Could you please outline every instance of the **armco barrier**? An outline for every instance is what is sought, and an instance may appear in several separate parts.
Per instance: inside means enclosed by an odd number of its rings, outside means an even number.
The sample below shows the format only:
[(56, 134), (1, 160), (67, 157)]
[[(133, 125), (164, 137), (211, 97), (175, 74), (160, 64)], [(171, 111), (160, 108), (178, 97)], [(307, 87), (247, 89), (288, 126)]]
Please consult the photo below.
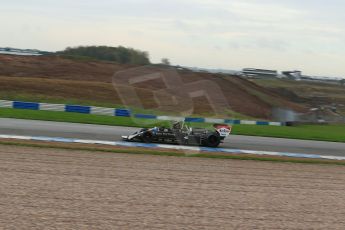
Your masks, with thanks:
[(66, 105), (65, 108), (65, 112), (72, 112), (79, 113), (90, 114), (91, 110), (91, 107), (90, 106), (86, 106), (70, 105)]
[(134, 116), (137, 118), (152, 119), (157, 119), (157, 116), (156, 115), (142, 114), (135, 114)]
[(13, 108), (13, 102), (12, 101), (0, 100), (0, 108)]
[(18, 101), (14, 101), (13, 104), (13, 108), (18, 109), (24, 109), (39, 110), (39, 103), (25, 102)]
[(185, 122), (197, 122), (201, 123), (205, 122), (205, 118), (200, 118), (186, 117), (185, 120)]
[(269, 125), (269, 122), (265, 121), (259, 121), (255, 124), (260, 125)]
[(63, 112), (65, 111), (65, 107), (67, 107), (63, 104), (52, 104), (44, 103), (40, 103), (40, 110), (51, 111), (56, 111)]
[(115, 109), (115, 116), (130, 117), (131, 115), (131, 114), (130, 110), (124, 109)]
[(91, 112), (89, 113), (96, 115), (114, 116), (115, 114), (115, 112), (113, 108), (109, 108), (97, 107), (93, 107), (92, 105), (91, 110)]
[(230, 124), (241, 124), (241, 120), (237, 120), (225, 119), (225, 123)]
[(244, 120), (223, 119), (209, 118), (185, 117), (162, 116), (158, 116), (150, 114), (132, 114), (130, 110), (126, 109), (121, 109), (98, 107), (93, 106), (71, 105), (40, 103), (17, 101), (0, 100), (0, 108), (6, 108), (23, 109), (36, 110), (53, 111), (70, 112), (88, 114), (102, 115), (111, 116), (132, 117), (144, 119), (167, 120), (204, 123), (204, 122), (211, 123), (224, 123), (233, 125), (236, 124), (258, 125), (267, 126), (267, 125), (274, 126), (282, 126), (286, 124), (279, 122), (258, 121)]

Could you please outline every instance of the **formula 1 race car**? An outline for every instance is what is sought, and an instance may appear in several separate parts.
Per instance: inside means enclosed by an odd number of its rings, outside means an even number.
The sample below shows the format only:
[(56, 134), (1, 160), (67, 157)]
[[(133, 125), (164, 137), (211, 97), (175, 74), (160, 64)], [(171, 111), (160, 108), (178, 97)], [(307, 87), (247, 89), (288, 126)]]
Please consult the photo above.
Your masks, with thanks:
[(217, 147), (230, 133), (232, 127), (224, 124), (214, 124), (215, 131), (211, 131), (207, 129), (199, 128), (193, 128), (189, 127), (182, 122), (175, 122), (172, 126), (172, 128), (160, 127), (156, 127), (149, 129), (143, 129), (131, 135), (127, 136), (122, 136), (122, 139), (126, 141), (133, 141), (149, 143), (159, 143), (172, 144), (191, 145), (195, 145), (211, 147)]

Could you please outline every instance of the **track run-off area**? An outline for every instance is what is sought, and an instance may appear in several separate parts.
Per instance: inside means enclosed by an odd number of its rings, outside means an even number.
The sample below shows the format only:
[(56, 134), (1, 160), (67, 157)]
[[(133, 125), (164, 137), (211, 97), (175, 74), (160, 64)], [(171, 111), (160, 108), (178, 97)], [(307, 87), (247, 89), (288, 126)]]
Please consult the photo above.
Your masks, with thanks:
[(0, 229), (186, 229), (342, 229), (345, 225), (344, 215), (345, 205), (345, 175), (344, 166), (332, 165), (280, 163), (215, 159), (111, 153), (90, 151), (76, 151), (3, 145), (0, 149)]

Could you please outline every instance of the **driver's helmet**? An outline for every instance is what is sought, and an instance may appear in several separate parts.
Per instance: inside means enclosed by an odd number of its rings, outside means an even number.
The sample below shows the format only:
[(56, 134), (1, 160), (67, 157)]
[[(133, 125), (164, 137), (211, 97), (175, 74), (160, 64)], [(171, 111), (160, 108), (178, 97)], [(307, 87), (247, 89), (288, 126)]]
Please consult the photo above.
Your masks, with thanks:
[(182, 126), (181, 122), (177, 121), (175, 121), (172, 126), (174, 130), (175, 129), (181, 129), (182, 127)]

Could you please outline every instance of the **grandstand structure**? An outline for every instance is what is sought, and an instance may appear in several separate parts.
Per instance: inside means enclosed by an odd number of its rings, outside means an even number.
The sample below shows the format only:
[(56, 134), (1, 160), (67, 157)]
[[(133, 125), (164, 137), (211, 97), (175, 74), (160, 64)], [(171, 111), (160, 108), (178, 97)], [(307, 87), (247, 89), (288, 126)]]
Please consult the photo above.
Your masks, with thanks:
[(245, 68), (242, 70), (242, 74), (248, 77), (263, 78), (274, 78), (278, 77), (278, 71), (276, 70), (257, 69), (255, 69), (257, 68)]

